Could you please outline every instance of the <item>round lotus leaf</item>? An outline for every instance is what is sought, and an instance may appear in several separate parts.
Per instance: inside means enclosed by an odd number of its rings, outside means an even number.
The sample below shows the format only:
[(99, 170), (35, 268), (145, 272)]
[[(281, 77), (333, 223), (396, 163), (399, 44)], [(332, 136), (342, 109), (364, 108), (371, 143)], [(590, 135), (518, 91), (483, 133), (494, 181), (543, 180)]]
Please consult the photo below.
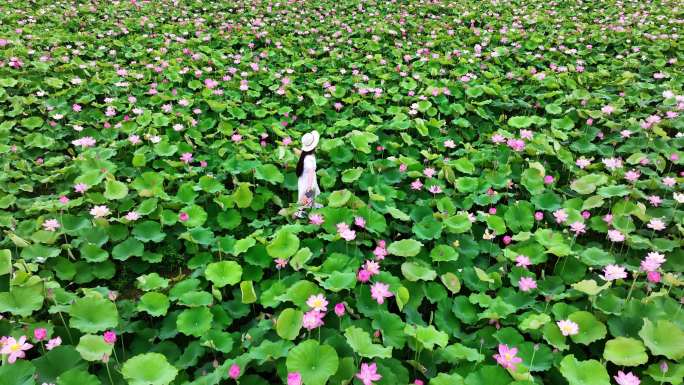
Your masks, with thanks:
[(83, 359), (87, 361), (101, 362), (105, 356), (107, 357), (112, 356), (113, 344), (106, 343), (102, 335), (96, 335), (86, 334), (81, 337), (77, 346), (76, 349)]
[(79, 330), (85, 333), (97, 333), (114, 328), (118, 325), (119, 317), (118, 311), (116, 305), (112, 302), (106, 299), (93, 296), (76, 299), (69, 308), (70, 322), (70, 326)]
[(205, 277), (217, 287), (221, 288), (227, 285), (234, 285), (241, 281), (243, 269), (236, 261), (222, 261), (220, 262), (210, 263), (205, 270)]
[(648, 360), (648, 356), (644, 345), (640, 340), (624, 337), (617, 337), (617, 338), (607, 341), (605, 345), (603, 356), (606, 360), (610, 361), (620, 366), (637, 366), (646, 363)]
[(123, 364), (121, 371), (122, 375), (127, 380), (130, 385), (165, 385), (171, 383), (175, 378), (178, 373), (177, 369), (169, 363), (164, 355), (157, 353), (146, 353), (132, 357)]
[(300, 372), (304, 385), (325, 385), (330, 377), (336, 373), (339, 363), (339, 359), (336, 350), (332, 347), (328, 345), (320, 345), (316, 340), (308, 340), (301, 343), (290, 350), (286, 360), (286, 364), (288, 372)]

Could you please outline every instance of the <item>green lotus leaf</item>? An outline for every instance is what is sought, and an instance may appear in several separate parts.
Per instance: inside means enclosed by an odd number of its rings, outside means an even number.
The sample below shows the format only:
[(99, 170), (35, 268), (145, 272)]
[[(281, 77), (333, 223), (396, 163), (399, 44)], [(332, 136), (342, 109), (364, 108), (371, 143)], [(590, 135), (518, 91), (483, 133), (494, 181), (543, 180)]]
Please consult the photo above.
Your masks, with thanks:
[(290, 350), (286, 360), (286, 365), (288, 372), (300, 372), (304, 385), (325, 385), (330, 377), (337, 371), (339, 364), (339, 359), (337, 353), (334, 348), (328, 345), (320, 345), (316, 340), (308, 340), (301, 343)]
[(178, 315), (176, 322), (176, 326), (179, 332), (191, 336), (200, 337), (211, 328), (213, 317), (213, 315), (207, 307), (197, 307), (184, 310)]
[(392, 242), (387, 248), (387, 252), (392, 255), (395, 255), (403, 257), (411, 257), (417, 255), (420, 251), (422, 246), (421, 242), (411, 239), (405, 239), (398, 241)]
[(603, 354), (603, 356), (606, 360), (610, 361), (619, 366), (636, 366), (644, 364), (649, 360), (644, 345), (640, 340), (624, 337), (617, 337), (606, 342)]
[(5, 292), (0, 292), (0, 312), (7, 313), (22, 317), (30, 316), (33, 312), (42, 308), (44, 299), (44, 288), (42, 282), (37, 283), (32, 285), (11, 287), (9, 291)]
[(459, 292), (461, 288), (461, 283), (457, 276), (450, 272), (448, 272), (440, 276), (441, 281), (452, 294), (455, 294)]
[(288, 340), (294, 340), (298, 336), (302, 326), (302, 321), (303, 313), (297, 309), (288, 308), (281, 312), (277, 319), (276, 326), (276, 333), (282, 338)]
[(121, 372), (124, 378), (132, 385), (165, 385), (171, 383), (175, 378), (178, 373), (177, 369), (169, 363), (164, 355), (157, 353), (146, 353), (144, 354), (136, 355), (125, 362), (122, 367)]
[(240, 282), (241, 298), (241, 302), (244, 304), (249, 304), (257, 302), (257, 297), (256, 292), (253, 285), (253, 283), (250, 279), (250, 281), (244, 281)]
[(135, 238), (143, 242), (147, 242), (151, 241), (157, 243), (161, 242), (166, 236), (166, 233), (161, 231), (161, 225), (159, 222), (151, 221), (144, 221), (135, 225), (132, 232)]
[(234, 285), (241, 281), (243, 271), (241, 266), (237, 262), (231, 261), (222, 261), (209, 264), (205, 271), (205, 277), (217, 287), (221, 288), (227, 285)]
[(639, 332), (639, 335), (653, 355), (662, 355), (673, 360), (678, 360), (684, 357), (684, 331), (671, 321), (665, 320), (659, 320), (654, 323), (645, 317), (643, 326)]
[(580, 311), (572, 313), (567, 318), (578, 324), (579, 330), (577, 334), (570, 337), (574, 342), (586, 345), (603, 338), (606, 336), (607, 332), (606, 326), (595, 317), (592, 313), (584, 311)]
[(578, 361), (573, 355), (566, 355), (560, 363), (560, 371), (563, 376), (568, 381), (569, 385), (610, 385), (610, 378), (604, 365), (595, 360)]
[(428, 264), (420, 260), (415, 261), (404, 262), (401, 266), (402, 273), (406, 279), (413, 282), (421, 280), (426, 281), (431, 281), (435, 279), (437, 275), (436, 271), (431, 268)]
[(464, 233), (470, 231), (472, 226), (472, 222), (468, 219), (470, 218), (465, 214), (458, 214), (445, 219), (444, 221), (447, 231), (454, 233)]
[(340, 190), (332, 192), (328, 197), (328, 203), (329, 207), (341, 207), (345, 205), (351, 199), (352, 195), (351, 191), (344, 189), (346, 190)]
[(433, 262), (441, 262), (458, 261), (458, 252), (452, 247), (448, 245), (437, 245), (430, 253), (430, 257)]
[(278, 184), (284, 182), (284, 176), (276, 166), (271, 164), (266, 164), (260, 165), (255, 169), (255, 175), (257, 179), (264, 180), (272, 184)]
[(427, 327), (423, 326), (409, 325), (407, 324), (404, 330), (406, 334), (415, 338), (425, 349), (433, 350), (436, 345), (445, 348), (448, 343), (449, 338), (447, 334), (442, 331), (437, 330), (433, 325)]
[(465, 383), (463, 377), (457, 374), (453, 374), (439, 373), (438, 375), (430, 379), (429, 385), (464, 385)]
[(253, 194), (249, 188), (249, 184), (245, 183), (240, 183), (234, 192), (232, 196), (235, 203), (239, 208), (244, 208), (249, 207), (252, 202), (253, 198)]
[(101, 381), (94, 375), (89, 373), (87, 369), (81, 368), (73, 368), (63, 373), (57, 378), (56, 385), (101, 385)]
[(282, 229), (277, 231), (273, 239), (266, 248), (269, 255), (273, 258), (280, 258), (287, 259), (296, 253), (299, 248), (299, 238), (288, 230)]
[(169, 284), (169, 280), (160, 276), (158, 273), (149, 273), (151, 274), (143, 275), (139, 276), (136, 280), (136, 286), (141, 290), (145, 291), (149, 291), (167, 288)]
[(118, 327), (119, 315), (116, 305), (112, 302), (106, 299), (94, 296), (87, 297), (79, 298), (74, 301), (69, 308), (68, 312), (70, 316), (70, 326), (79, 330), (85, 333), (97, 333)]
[(515, 128), (526, 128), (531, 126), (534, 122), (534, 121), (531, 117), (527, 116), (516, 116), (508, 119), (508, 125)]
[(439, 351), (441, 356), (448, 362), (452, 364), (456, 364), (460, 361), (464, 360), (472, 362), (482, 362), (485, 358), (484, 354), (479, 353), (477, 349), (470, 348), (461, 344), (456, 343), (448, 346), (444, 348)]
[(123, 199), (128, 193), (128, 188), (126, 184), (115, 180), (107, 180), (105, 183), (105, 188), (104, 197), (109, 200), (116, 200)]
[(351, 346), (355, 353), (362, 357), (371, 358), (388, 358), (392, 357), (392, 347), (385, 347), (379, 344), (373, 344), (370, 335), (362, 329), (357, 327), (352, 326), (347, 328), (346, 328), (344, 334), (348, 345)]
[(161, 293), (155, 292), (149, 292), (141, 296), (138, 305), (138, 310), (146, 312), (154, 317), (162, 316), (166, 315), (170, 304), (169, 300), (167, 296)]
[(181, 222), (184, 226), (189, 227), (198, 227), (203, 225), (207, 219), (208, 216), (205, 210), (201, 206), (197, 205), (189, 205), (179, 211), (185, 213), (189, 216), (186, 222)]
[(0, 385), (35, 385), (35, 380), (34, 375), (36, 371), (36, 367), (32, 363), (27, 360), (19, 360), (10, 366), (9, 364), (0, 366)]
[(87, 361), (101, 362), (104, 357), (108, 357), (112, 355), (113, 345), (104, 341), (103, 335), (96, 335), (86, 334), (81, 337), (77, 346), (76, 349), (83, 359)]
[(120, 243), (113, 247), (112, 252), (112, 257), (117, 260), (125, 261), (134, 256), (142, 256), (144, 249), (144, 244), (136, 239), (132, 238), (129, 238), (124, 241)]
[(583, 195), (591, 194), (596, 191), (596, 187), (607, 183), (608, 179), (606, 175), (602, 174), (589, 174), (578, 179), (572, 182), (570, 186), (573, 190)]
[(334, 292), (339, 292), (346, 289), (348, 290), (352, 289), (356, 286), (357, 278), (355, 273), (351, 272), (345, 272), (335, 271), (321, 284), (325, 289)]

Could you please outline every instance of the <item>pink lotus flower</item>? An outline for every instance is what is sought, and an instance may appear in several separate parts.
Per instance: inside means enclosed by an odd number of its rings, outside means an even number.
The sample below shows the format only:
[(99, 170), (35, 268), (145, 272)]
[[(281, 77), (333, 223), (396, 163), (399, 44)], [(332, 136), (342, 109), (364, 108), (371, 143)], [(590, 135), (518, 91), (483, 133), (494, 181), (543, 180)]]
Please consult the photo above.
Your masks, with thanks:
[(140, 218), (140, 215), (135, 211), (131, 211), (127, 213), (124, 218), (129, 221), (135, 221)]
[(355, 225), (361, 228), (365, 228), (366, 222), (364, 218), (362, 217), (355, 217), (354, 220)]
[(191, 162), (193, 158), (193, 157), (192, 153), (186, 152), (187, 153), (183, 153), (180, 158), (181, 161), (187, 164)]
[(55, 219), (50, 219), (45, 221), (44, 221), (42, 225), (43, 227), (46, 231), (55, 232), (60, 226), (59, 222)]
[(660, 268), (660, 267), (666, 260), (664, 255), (657, 252), (649, 252), (640, 265), (642, 270), (647, 272), (651, 272), (655, 271)]
[(567, 213), (563, 209), (559, 209), (554, 212), (553, 215), (555, 218), (557, 223), (562, 223), (566, 221), (568, 217)]
[(412, 182), (410, 186), (412, 190), (419, 190), (421, 189), (423, 185), (421, 181), (418, 179), (417, 179), (413, 182)]
[(62, 204), (68, 204), (70, 200), (69, 198), (63, 195), (61, 197), (60, 195), (59, 202)]
[(614, 378), (616, 381), (618, 385), (639, 385), (640, 383), (640, 379), (633, 374), (632, 372), (625, 373), (622, 371), (618, 371), (618, 373)]
[(240, 367), (236, 364), (232, 364), (229, 369), (228, 374), (231, 379), (235, 380), (240, 377), (241, 371)]
[(519, 280), (518, 284), (521, 291), (526, 292), (527, 292), (533, 289), (537, 288), (537, 286), (536, 282), (533, 278), (527, 277), (523, 277)]
[(662, 220), (657, 218), (652, 218), (647, 225), (647, 227), (655, 231), (660, 231), (665, 229), (666, 228), (665, 224)]
[(539, 211), (538, 211), (536, 212), (535, 212), (534, 216), (537, 221), (539, 221), (543, 220), (544, 216), (543, 212)]
[(546, 175), (544, 178), (544, 183), (547, 184), (552, 184), (554, 181), (554, 177), (550, 175)]
[(345, 313), (346, 312), (346, 308), (344, 303), (337, 303), (334, 307), (334, 311), (335, 313), (338, 317), (342, 317)]
[(365, 283), (369, 281), (371, 277), (371, 273), (364, 269), (360, 269), (357, 275), (357, 280), (360, 282)]
[(77, 183), (79, 184), (74, 185), (74, 188), (75, 192), (82, 193), (84, 193), (89, 187), (85, 184), (81, 183)]
[(525, 268), (526, 270), (527, 268), (527, 267), (531, 265), (531, 261), (530, 261), (529, 257), (522, 255), (518, 255), (515, 260), (516, 262), (516, 266)]
[(325, 313), (320, 312), (316, 310), (311, 310), (308, 312), (304, 313), (303, 317), (302, 322), (303, 327), (310, 331), (323, 325), (324, 324), (323, 320)]
[(647, 274), (647, 280), (652, 283), (659, 283), (661, 280), (661, 274), (657, 271), (649, 271)]
[(288, 373), (287, 380), (287, 385), (302, 385), (302, 378), (300, 373), (298, 372), (291, 372), (293, 373)]
[(609, 115), (613, 113), (614, 112), (614, 108), (612, 106), (608, 105), (601, 107), (601, 110), (604, 114)]
[(179, 220), (182, 222), (187, 222), (185, 221), (189, 220), (189, 214), (188, 214), (185, 212), (180, 212), (179, 215)]
[(0, 354), (4, 355), (8, 355), (8, 361), (11, 365), (18, 359), (25, 357), (25, 352), (34, 346), (26, 342), (27, 339), (26, 336), (21, 336), (18, 341), (12, 337), (7, 337), (4, 344), (0, 350)]
[(375, 299), (380, 304), (384, 304), (384, 299), (394, 296), (389, 290), (389, 285), (379, 282), (377, 282), (371, 286), (371, 297)]
[(581, 169), (583, 169), (590, 165), (591, 163), (590, 161), (584, 158), (578, 158), (575, 163)]
[(276, 268), (279, 270), (286, 267), (289, 260), (281, 258), (278, 258), (275, 260)]
[(436, 185), (433, 185), (429, 187), (428, 191), (433, 194), (438, 194), (442, 192), (442, 190), (440, 186)]
[(586, 232), (586, 227), (584, 223), (580, 222), (573, 222), (570, 226), (570, 230), (574, 232), (576, 236), (580, 234), (582, 234)]
[(97, 205), (99, 206), (95, 206), (90, 210), (90, 214), (95, 218), (103, 218), (107, 216), (111, 213), (107, 206), (103, 205)]
[(380, 265), (376, 262), (371, 260), (367, 260), (365, 263), (364, 268), (371, 276), (376, 275), (380, 273)]
[(608, 238), (613, 242), (621, 242), (625, 240), (625, 236), (618, 230), (608, 230)]
[(319, 294), (317, 295), (311, 295), (308, 299), (306, 303), (308, 306), (314, 310), (321, 312), (325, 312), (327, 309), (328, 302), (323, 294)]
[(36, 328), (34, 331), (34, 336), (36, 341), (41, 341), (45, 339), (47, 335), (47, 330), (44, 328)]
[(373, 385), (373, 381), (378, 381), (383, 377), (377, 373), (377, 367), (375, 363), (370, 364), (370, 365), (366, 363), (362, 363), (360, 371), (356, 375), (357, 378), (362, 381), (363, 385)]
[(117, 337), (116, 333), (113, 331), (106, 331), (103, 336), (105, 342), (109, 344), (115, 344)]
[(309, 222), (314, 225), (320, 225), (324, 223), (324, 217), (319, 214), (311, 214), (309, 217)]
[(611, 264), (606, 266), (603, 271), (603, 273), (600, 277), (606, 281), (611, 281), (619, 279), (623, 279), (627, 277), (627, 272), (626, 274), (625, 268), (618, 265)]
[(402, 163), (399, 167), (399, 171), (403, 173), (404, 171), (405, 173), (407, 169), (407, 165)]
[(522, 359), (516, 356), (518, 349), (514, 347), (515, 348), (510, 348), (505, 344), (499, 344), (498, 349), (498, 353), (492, 357), (503, 367), (510, 370), (515, 371), (518, 363), (522, 362)]
[(431, 178), (435, 175), (436, 171), (432, 168), (425, 168), (423, 171), (423, 173), (426, 177)]
[(578, 324), (570, 320), (560, 320), (562, 321), (557, 321), (557, 325), (559, 328), (563, 336), (570, 336), (578, 334), (579, 330), (579, 328)]
[(54, 338), (49, 340), (46, 345), (46, 349), (49, 350), (51, 350), (61, 345), (62, 342), (61, 337), (58, 336)]

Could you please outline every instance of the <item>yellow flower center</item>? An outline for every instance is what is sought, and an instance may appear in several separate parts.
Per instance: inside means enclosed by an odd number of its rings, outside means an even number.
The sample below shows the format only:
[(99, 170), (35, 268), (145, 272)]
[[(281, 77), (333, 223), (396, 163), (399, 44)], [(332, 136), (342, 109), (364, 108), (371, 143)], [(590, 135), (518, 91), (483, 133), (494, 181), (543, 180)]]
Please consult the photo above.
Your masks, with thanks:
[(506, 353), (505, 355), (504, 353), (504, 356), (507, 362), (508, 361), (512, 360), (513, 357), (512, 356), (510, 353)]
[(10, 346), (10, 350), (13, 352), (15, 352), (20, 350), (20, 345), (17, 343), (14, 344)]

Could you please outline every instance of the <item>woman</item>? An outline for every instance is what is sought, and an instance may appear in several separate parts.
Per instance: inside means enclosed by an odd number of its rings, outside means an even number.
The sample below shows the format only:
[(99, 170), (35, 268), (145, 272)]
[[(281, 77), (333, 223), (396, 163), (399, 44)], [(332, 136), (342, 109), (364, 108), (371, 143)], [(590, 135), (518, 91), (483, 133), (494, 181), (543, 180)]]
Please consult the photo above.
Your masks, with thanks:
[[(315, 202), (315, 197), (321, 193), (316, 178), (316, 161), (314, 153), (320, 138), (319, 133), (315, 130), (304, 135), (302, 139), (302, 145), (300, 157), (297, 165), (296, 172), (298, 179), (298, 204), (304, 207), (323, 207)], [(301, 209), (297, 214), (300, 216), (304, 214)]]

